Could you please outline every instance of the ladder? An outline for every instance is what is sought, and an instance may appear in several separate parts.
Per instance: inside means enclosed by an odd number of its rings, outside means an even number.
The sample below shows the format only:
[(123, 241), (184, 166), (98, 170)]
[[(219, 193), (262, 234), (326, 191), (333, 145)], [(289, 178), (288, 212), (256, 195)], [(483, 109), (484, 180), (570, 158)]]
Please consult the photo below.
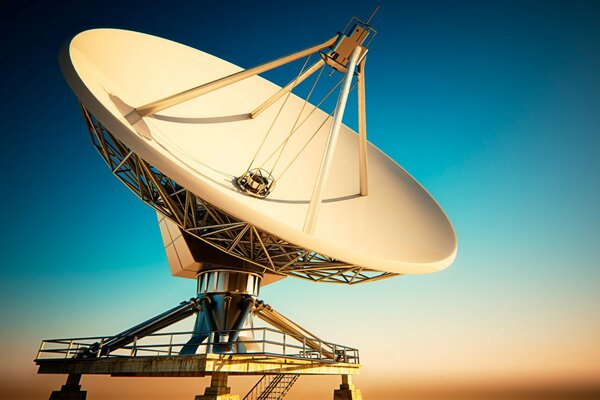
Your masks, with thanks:
[(275, 375), (264, 375), (248, 393), (242, 400), (282, 400), (300, 376), (297, 374), (277, 374)]

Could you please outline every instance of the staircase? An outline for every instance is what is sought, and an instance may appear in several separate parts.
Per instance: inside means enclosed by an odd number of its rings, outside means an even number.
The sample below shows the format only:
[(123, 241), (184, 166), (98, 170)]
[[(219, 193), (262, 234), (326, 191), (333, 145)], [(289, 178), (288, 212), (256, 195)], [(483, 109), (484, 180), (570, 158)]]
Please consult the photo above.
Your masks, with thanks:
[(282, 400), (300, 376), (296, 374), (279, 374), (275, 375), (264, 375), (248, 393), (242, 400)]

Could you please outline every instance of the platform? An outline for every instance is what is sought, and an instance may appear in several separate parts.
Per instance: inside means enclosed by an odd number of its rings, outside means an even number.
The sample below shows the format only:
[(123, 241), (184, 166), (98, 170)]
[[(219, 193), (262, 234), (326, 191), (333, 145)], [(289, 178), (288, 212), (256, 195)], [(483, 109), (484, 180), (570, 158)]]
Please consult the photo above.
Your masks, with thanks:
[(298, 358), (256, 354), (246, 355), (197, 354), (193, 355), (153, 356), (134, 357), (126, 356), (90, 359), (39, 359), (35, 361), (39, 367), (38, 374), (106, 374), (114, 376), (163, 377), (198, 377), (210, 375), (214, 372), (225, 372), (231, 375), (299, 374), (312, 375), (358, 375), (360, 364), (354, 364), (315, 359), (302, 359)]
[[(223, 354), (212, 351), (217, 345), (214, 333), (210, 335), (208, 340), (200, 343), (196, 354), (180, 354), (181, 349), (185, 346), (193, 332), (157, 333), (134, 339), (132, 344), (113, 349), (105, 347), (111, 337), (96, 337), (43, 340), (35, 360), (41, 374), (105, 374), (116, 376), (190, 377), (212, 375), (215, 371), (233, 375), (301, 374), (324, 375), (357, 375), (360, 368), (358, 349), (323, 341), (317, 338), (293, 335), (269, 328), (242, 329), (243, 334), (252, 336), (243, 343), (251, 350), (244, 353)], [(86, 350), (94, 347), (98, 349), (95, 356), (83, 356)]]
[[(196, 400), (239, 400), (239, 396), (231, 394), (227, 381), (229, 375), (262, 376), (244, 399), (251, 400), (271, 398), (281, 400), (301, 375), (338, 375), (342, 377), (342, 384), (335, 394), (340, 399), (360, 399), (345, 382), (350, 382), (350, 376), (360, 373), (359, 353), (357, 349), (326, 341), (312, 336), (300, 335), (266, 327), (241, 329), (235, 341), (229, 341), (231, 331), (217, 331), (159, 332), (142, 336), (129, 335), (126, 340), (120, 340), (124, 335), (98, 337), (70, 338), (44, 340), (41, 344), (35, 360), (40, 374), (62, 374), (67, 376), (67, 382), (61, 389), (52, 393), (50, 400), (85, 400), (86, 392), (81, 390), (80, 380), (83, 375), (90, 374), (123, 377), (211, 377), (211, 384), (202, 395), (196, 396)], [(189, 348), (194, 348), (194, 353), (186, 354)], [(205, 338), (195, 342), (193, 338)]]

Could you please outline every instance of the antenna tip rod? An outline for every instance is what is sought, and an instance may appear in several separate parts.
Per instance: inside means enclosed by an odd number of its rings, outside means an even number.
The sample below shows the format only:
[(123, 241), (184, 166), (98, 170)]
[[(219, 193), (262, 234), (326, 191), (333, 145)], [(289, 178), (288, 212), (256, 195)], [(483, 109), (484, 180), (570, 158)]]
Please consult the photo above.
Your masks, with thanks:
[(367, 22), (367, 25), (369, 25), (371, 21), (376, 14), (379, 10), (381, 6), (382, 5), (378, 4), (373, 12)]

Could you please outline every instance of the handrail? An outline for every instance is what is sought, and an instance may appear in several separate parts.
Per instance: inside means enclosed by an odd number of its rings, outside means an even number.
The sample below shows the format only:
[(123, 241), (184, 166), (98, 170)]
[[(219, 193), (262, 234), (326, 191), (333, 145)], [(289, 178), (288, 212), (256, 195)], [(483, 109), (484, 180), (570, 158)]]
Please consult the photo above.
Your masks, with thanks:
[[(191, 335), (203, 334), (209, 338), (193, 345), (198, 345), (197, 354), (221, 354), (214, 351), (214, 345), (228, 345), (235, 349), (237, 345), (242, 344), (246, 346), (246, 352), (223, 354), (269, 355), (302, 359), (319, 360), (325, 362), (340, 362), (354, 364), (359, 364), (359, 357), (357, 349), (325, 341), (307, 336), (298, 335), (266, 327), (241, 329), (237, 332), (246, 332), (250, 334), (247, 340), (237, 340), (223, 341), (219, 340), (224, 334), (233, 333), (235, 330), (207, 331), (186, 331), (154, 333), (141, 338), (137, 338), (131, 343), (116, 349), (110, 349), (106, 348), (107, 352), (99, 352), (103, 348), (103, 344), (113, 337), (103, 336), (53, 339), (43, 340), (36, 355), (36, 360), (61, 359), (101, 358), (116, 357), (179, 356), (180, 349), (185, 345), (189, 345), (189, 339)], [(310, 341), (318, 343), (318, 349), (306, 345)], [(91, 348), (98, 348), (97, 352), (90, 353)]]

